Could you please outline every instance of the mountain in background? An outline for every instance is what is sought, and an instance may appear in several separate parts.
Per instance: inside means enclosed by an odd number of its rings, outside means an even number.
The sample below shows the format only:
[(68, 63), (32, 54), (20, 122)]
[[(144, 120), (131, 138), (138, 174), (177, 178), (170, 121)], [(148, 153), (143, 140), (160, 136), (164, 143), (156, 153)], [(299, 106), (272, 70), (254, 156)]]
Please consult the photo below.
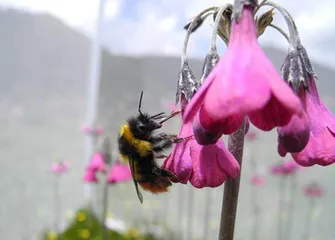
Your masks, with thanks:
[[(74, 208), (82, 203), (82, 195), (82, 176), (85, 163), (83, 151), (83, 135), (80, 131), (80, 124), (84, 123), (86, 111), (86, 92), (90, 63), (90, 40), (82, 34), (66, 26), (60, 21), (49, 15), (33, 15), (15, 10), (0, 11), (0, 121), (2, 128), (0, 137), (1, 167), (0, 174), (1, 178), (0, 187), (3, 192), (0, 211), (1, 239), (19, 239), (22, 235), (36, 232), (46, 225), (51, 226), (51, 217), (50, 206), (52, 202), (52, 177), (48, 171), (52, 161), (65, 158), (70, 160), (72, 165), (72, 174), (63, 178), (67, 186), (63, 193), (64, 208)], [(125, 119), (136, 112), (140, 91), (144, 89), (143, 110), (153, 112), (161, 111), (169, 101), (174, 101), (180, 62), (179, 57), (136, 57), (116, 56), (103, 49), (98, 123), (104, 127), (114, 140), (119, 126)], [(332, 97), (335, 84), (333, 80), (334, 70), (313, 64), (322, 84), (319, 84), (320, 94), (324, 97)], [(266, 53), (278, 69), (287, 53), (271, 48), (265, 48)], [(202, 67), (202, 60), (192, 59), (190, 63), (198, 78)], [(174, 124), (173, 131), (179, 131)], [(275, 144), (275, 139), (270, 140)]]

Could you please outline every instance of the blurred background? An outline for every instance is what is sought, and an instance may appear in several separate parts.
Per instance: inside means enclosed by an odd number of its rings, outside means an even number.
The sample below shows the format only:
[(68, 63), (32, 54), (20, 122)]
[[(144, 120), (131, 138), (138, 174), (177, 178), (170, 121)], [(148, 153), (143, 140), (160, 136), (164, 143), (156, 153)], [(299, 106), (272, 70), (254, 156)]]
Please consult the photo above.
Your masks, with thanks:
[[(1, 124), (0, 147), (1, 164), (0, 173), (0, 239), (13, 240), (37, 239), (41, 231), (53, 228), (55, 219), (55, 175), (50, 169), (51, 163), (61, 160), (68, 160), (70, 170), (59, 179), (61, 206), (58, 210), (62, 230), (73, 219), (77, 210), (84, 206), (88, 196), (92, 196), (96, 211), (101, 212), (103, 183), (84, 188), (83, 176), (93, 147), (81, 129), (81, 124), (100, 126), (111, 140), (114, 154), (119, 126), (130, 116), (136, 113), (140, 91), (144, 89), (143, 110), (152, 113), (169, 110), (169, 104), (174, 101), (183, 40), (185, 36), (184, 24), (206, 7), (227, 3), (223, 0), (104, 0), (0, 0), (0, 120)], [(276, 149), (276, 132), (260, 132), (251, 128), (257, 138), (247, 141), (241, 184), (236, 230), (236, 239), (250, 239), (254, 232), (258, 231), (258, 237), (253, 239), (274, 239), (278, 234), (278, 218), (283, 219), (281, 234), (290, 231), (290, 239), (300, 239), (306, 230), (306, 221), (310, 207), (308, 196), (304, 195), (303, 188), (313, 180), (324, 188), (324, 195), (317, 200), (310, 227), (310, 239), (333, 240), (335, 235), (333, 225), (335, 188), (331, 185), (335, 179), (335, 166), (304, 168), (292, 177), (273, 176), (271, 167), (281, 161)], [(175, 239), (217, 239), (223, 187), (211, 189), (199, 189), (177, 184), (172, 187), (170, 193), (157, 196), (144, 192), (144, 205), (139, 204), (132, 181), (109, 186), (108, 206), (109, 218), (122, 221), (128, 226), (148, 226), (153, 224), (173, 232)], [(335, 110), (334, 91), (335, 60), (334, 1), (295, 1), (283, 0), (278, 2), (284, 5), (294, 17), (300, 33), (302, 42), (307, 49), (319, 78), (318, 85), (322, 99), (330, 109)], [(213, 22), (209, 20), (191, 37), (188, 49), (188, 57), (196, 77), (200, 77), (204, 57), (209, 49)], [(269, 29), (259, 39), (266, 53), (279, 70), (287, 51), (287, 43), (276, 31)], [(181, 124), (179, 119), (173, 119), (163, 131), (177, 133)], [(275, 23), (286, 29), (282, 17), (275, 13)], [(250, 181), (255, 175), (265, 179), (264, 185)], [(225, 50), (225, 46), (219, 38), (217, 47), (222, 55)], [(282, 207), (278, 202), (283, 197), (287, 207), (294, 202), (293, 209)], [(102, 1), (100, 21), (98, 25), (99, 5)], [(162, 239), (173, 239), (160, 232)], [(288, 231), (286, 225), (292, 226)]]

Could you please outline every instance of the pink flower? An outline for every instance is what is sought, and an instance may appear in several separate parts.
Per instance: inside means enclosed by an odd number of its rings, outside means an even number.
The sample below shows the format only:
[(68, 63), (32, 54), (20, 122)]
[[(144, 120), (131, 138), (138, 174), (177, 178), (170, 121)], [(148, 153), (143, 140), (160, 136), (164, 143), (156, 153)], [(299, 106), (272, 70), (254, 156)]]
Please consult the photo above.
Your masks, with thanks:
[(276, 175), (287, 176), (293, 174), (298, 170), (300, 169), (300, 166), (293, 160), (288, 160), (284, 162), (276, 165), (271, 168), (271, 170), (272, 174)]
[(95, 129), (93, 129), (94, 131), (92, 132), (92, 128), (91, 128), (86, 125), (82, 125), (81, 128), (83, 132), (87, 134), (91, 134), (93, 133), (95, 135), (99, 136), (103, 134), (104, 132), (103, 128), (102, 127), (98, 127)]
[(234, 19), (231, 29), (231, 36), (228, 48), (225, 54), (214, 68), (186, 108), (184, 122), (187, 123), (193, 119), (198, 111), (199, 112), (201, 125), (208, 130), (212, 132), (219, 132), (225, 134), (230, 134), (236, 131), (242, 124), (245, 116), (248, 115), (250, 122), (260, 129), (266, 131), (270, 130), (277, 126), (285, 126), (295, 114), (300, 115), (302, 111), (302, 106), (299, 98), (295, 95), (286, 82), (283, 81), (271, 62), (266, 56), (258, 44), (253, 12), (254, 8), (250, 6), (244, 6), (241, 17), (238, 22)]
[[(228, 176), (234, 178), (238, 176), (240, 169), (238, 162), (236, 160), (226, 148), (222, 139), (217, 140), (216, 144), (203, 146), (198, 144), (194, 138), (191, 138), (175, 145), (170, 155), (163, 163), (162, 168), (172, 171), (179, 179), (181, 183), (185, 184), (189, 181), (195, 188), (210, 187), (216, 187), (222, 184)], [(183, 125), (177, 137), (187, 137), (193, 135), (192, 122)]]
[(283, 172), (286, 176), (287, 175), (294, 173), (302, 167), (296, 163), (293, 159), (290, 160), (288, 160), (283, 163)]
[(304, 113), (300, 116), (293, 116), (289, 124), (283, 127), (279, 127), (277, 130), (278, 134), (278, 151), (279, 155), (283, 157), (286, 156), (287, 152), (292, 152), (290, 153), (298, 152), (302, 151), (306, 146), (309, 140), (310, 134), (310, 124), (309, 119), (306, 113)]
[(107, 180), (109, 184), (115, 184), (115, 183), (128, 181), (132, 179), (131, 171), (129, 165), (130, 164), (122, 164), (118, 161), (116, 161), (112, 167), (109, 173), (108, 179)]
[(95, 171), (92, 169), (88, 167), (89, 168), (86, 168), (83, 180), (85, 181), (83, 182), (92, 183), (97, 183), (98, 181), (97, 177), (96, 176), (96, 171)]
[(331, 164), (335, 162), (335, 140), (334, 136), (335, 128), (335, 118), (331, 111), (327, 108), (321, 100), (320, 100), (316, 85), (313, 77), (310, 77), (308, 83), (309, 91), (305, 90), (300, 96), (304, 104), (305, 110), (309, 119), (310, 125), (310, 135), (309, 140), (306, 146), (302, 151), (295, 153), (291, 154), (295, 161), (299, 164), (303, 166), (311, 166), (316, 164), (325, 166)]
[(90, 162), (88, 166), (88, 167), (94, 171), (99, 171), (105, 173), (106, 171), (106, 163), (105, 163), (103, 154), (99, 152), (95, 152), (97, 153), (94, 153)]
[(81, 128), (84, 133), (89, 134), (91, 132), (91, 128), (86, 125), (82, 124), (84, 125), (81, 125)]
[(257, 135), (259, 135), (255, 132), (248, 132), (245, 136), (246, 140), (251, 141), (255, 141), (257, 139)]
[(252, 184), (256, 186), (263, 186), (265, 183), (265, 179), (264, 177), (255, 175), (256, 176), (252, 176), (250, 181), (251, 181)]
[(313, 183), (309, 184), (305, 189), (304, 187), (304, 192), (305, 196), (312, 197), (320, 197), (322, 196), (324, 192), (322, 188), (316, 183)]
[(66, 161), (60, 161), (62, 162), (58, 162), (52, 163), (51, 167), (51, 171), (56, 174), (61, 174), (67, 172), (69, 169), (69, 163)]

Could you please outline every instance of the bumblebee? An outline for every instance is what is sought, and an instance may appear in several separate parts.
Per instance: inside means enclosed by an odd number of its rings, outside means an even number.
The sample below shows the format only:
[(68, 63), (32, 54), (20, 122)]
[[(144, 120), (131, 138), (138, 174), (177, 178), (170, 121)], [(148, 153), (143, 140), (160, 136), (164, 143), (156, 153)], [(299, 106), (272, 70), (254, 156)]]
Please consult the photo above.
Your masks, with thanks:
[(175, 143), (179, 143), (188, 138), (179, 138), (175, 135), (171, 135), (164, 133), (153, 135), (154, 131), (161, 128), (163, 123), (181, 112), (174, 112), (169, 115), (167, 115), (163, 112), (150, 116), (147, 114), (141, 112), (141, 106), (143, 95), (143, 90), (141, 93), (138, 109), (139, 114), (135, 117), (129, 118), (126, 123), (121, 126), (118, 139), (119, 152), (123, 161), (128, 161), (131, 171), (133, 180), (138, 197), (141, 203), (143, 203), (143, 197), (139, 189), (138, 184), (145, 190), (155, 194), (166, 192), (168, 191), (168, 187), (172, 185), (171, 181), (179, 181), (175, 174), (159, 167), (155, 160), (158, 158), (166, 158), (166, 156), (162, 155), (162, 152), (170, 148)]

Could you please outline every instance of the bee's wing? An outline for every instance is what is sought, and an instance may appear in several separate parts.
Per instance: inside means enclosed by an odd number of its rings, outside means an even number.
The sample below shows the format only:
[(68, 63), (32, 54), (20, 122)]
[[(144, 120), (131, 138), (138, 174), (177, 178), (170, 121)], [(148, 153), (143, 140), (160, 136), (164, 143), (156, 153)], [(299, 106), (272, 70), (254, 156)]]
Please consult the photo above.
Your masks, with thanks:
[(137, 194), (139, 199), (142, 204), (143, 202), (143, 197), (139, 189), (137, 181), (135, 179), (135, 169), (134, 162), (130, 157), (129, 159), (129, 163), (130, 167), (133, 180)]

